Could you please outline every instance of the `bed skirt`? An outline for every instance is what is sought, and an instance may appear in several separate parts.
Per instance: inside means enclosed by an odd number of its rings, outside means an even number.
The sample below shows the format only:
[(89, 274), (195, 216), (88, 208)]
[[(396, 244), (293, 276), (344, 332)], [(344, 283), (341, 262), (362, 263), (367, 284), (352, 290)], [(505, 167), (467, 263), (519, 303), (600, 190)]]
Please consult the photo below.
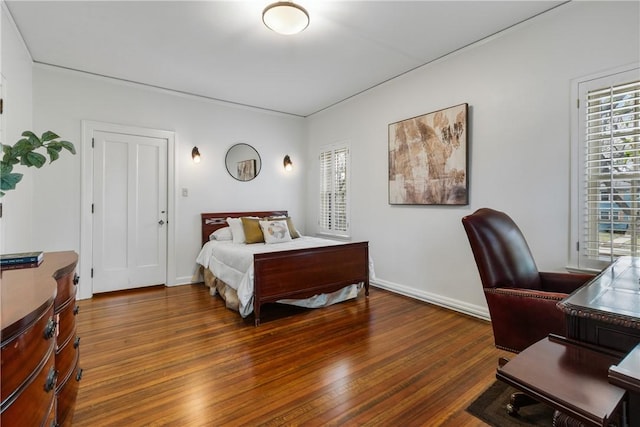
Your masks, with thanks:
[[(316, 295), (312, 297), (304, 299), (285, 299), (277, 301), (279, 303), (293, 305), (308, 308), (317, 308), (324, 307), (351, 299), (357, 298), (363, 287), (363, 283), (349, 285), (332, 293)], [(239, 312), (239, 301), (236, 290), (229, 286), (219, 279), (207, 268), (200, 266), (205, 285), (209, 288), (209, 292), (211, 296), (220, 295), (225, 302), (225, 306), (230, 309)]]

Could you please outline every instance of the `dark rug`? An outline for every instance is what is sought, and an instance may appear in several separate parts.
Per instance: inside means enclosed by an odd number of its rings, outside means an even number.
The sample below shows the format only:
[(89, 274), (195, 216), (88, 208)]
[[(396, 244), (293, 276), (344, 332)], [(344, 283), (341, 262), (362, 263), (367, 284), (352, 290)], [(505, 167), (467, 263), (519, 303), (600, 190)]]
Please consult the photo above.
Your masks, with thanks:
[(500, 381), (496, 381), (475, 400), (471, 404), (467, 409), (468, 412), (492, 426), (497, 427), (522, 426), (552, 426), (553, 409), (542, 404), (537, 404), (521, 408), (517, 416), (509, 416), (506, 411), (506, 406), (510, 399), (510, 395), (517, 390)]

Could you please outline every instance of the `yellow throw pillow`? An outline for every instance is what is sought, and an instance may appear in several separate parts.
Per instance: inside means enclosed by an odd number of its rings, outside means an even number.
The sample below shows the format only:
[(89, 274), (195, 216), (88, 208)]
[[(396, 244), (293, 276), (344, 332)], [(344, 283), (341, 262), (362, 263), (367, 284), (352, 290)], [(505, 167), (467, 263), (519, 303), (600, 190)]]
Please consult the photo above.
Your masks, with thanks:
[(252, 218), (242, 217), (241, 219), (245, 236), (245, 241), (247, 244), (256, 243), (263, 243), (265, 242), (262, 230), (258, 218)]

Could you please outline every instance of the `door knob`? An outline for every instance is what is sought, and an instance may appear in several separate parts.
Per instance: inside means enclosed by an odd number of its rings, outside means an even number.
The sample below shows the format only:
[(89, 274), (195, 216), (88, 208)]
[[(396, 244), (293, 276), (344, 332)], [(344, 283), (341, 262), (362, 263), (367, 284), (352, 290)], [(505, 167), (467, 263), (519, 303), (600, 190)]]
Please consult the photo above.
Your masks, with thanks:
[(162, 226), (165, 222), (162, 220), (161, 220), (157, 223)]

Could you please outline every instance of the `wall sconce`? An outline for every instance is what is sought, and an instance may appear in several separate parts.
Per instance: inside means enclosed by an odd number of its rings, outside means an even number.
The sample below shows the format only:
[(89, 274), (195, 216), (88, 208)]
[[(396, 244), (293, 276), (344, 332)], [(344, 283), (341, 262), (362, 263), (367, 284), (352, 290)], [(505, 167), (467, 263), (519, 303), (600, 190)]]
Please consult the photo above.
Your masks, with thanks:
[(283, 162), (284, 167), (285, 171), (289, 172), (291, 171), (293, 167), (292, 162), (289, 155), (285, 155)]
[(200, 153), (197, 147), (195, 145), (192, 150), (192, 158), (194, 163), (200, 163), (201, 157), (200, 158)]

